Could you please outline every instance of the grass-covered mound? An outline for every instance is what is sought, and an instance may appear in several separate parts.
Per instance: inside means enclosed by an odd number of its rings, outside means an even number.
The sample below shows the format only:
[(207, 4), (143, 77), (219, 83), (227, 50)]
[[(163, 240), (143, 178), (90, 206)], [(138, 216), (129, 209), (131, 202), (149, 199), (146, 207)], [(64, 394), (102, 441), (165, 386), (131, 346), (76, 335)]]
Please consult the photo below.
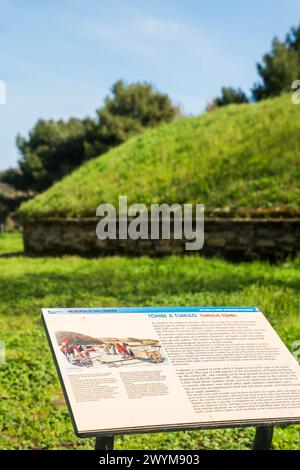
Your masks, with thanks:
[(99, 204), (107, 202), (117, 205), (119, 195), (128, 195), (128, 203), (139, 202), (149, 205), (154, 202), (181, 203), (204, 203), (207, 210), (224, 209), (237, 213), (240, 209), (265, 209), (300, 210), (300, 106), (293, 105), (289, 95), (255, 104), (233, 105), (197, 117), (184, 118), (148, 131), (102, 156), (87, 163), (43, 194), (22, 206), (21, 213), (24, 218), (73, 217), (95, 216), (95, 211)]
[[(264, 262), (232, 264), (222, 260), (209, 260), (196, 256), (155, 259), (146, 258), (130, 259), (123, 257), (92, 259), (68, 256), (61, 258), (29, 258), (22, 253), (21, 235), (0, 235), (0, 340), (6, 343), (6, 364), (0, 365), (0, 449), (92, 449), (93, 441), (75, 437), (40, 318), (40, 308), (45, 307), (145, 306), (228, 305), (259, 305), (289, 349), (300, 336), (299, 308), (300, 258), (293, 261), (272, 266)], [(116, 439), (116, 449), (188, 449), (250, 449), (254, 435), (254, 428), (165, 433), (123, 436)], [(300, 426), (276, 426), (273, 444), (273, 449), (300, 449)]]

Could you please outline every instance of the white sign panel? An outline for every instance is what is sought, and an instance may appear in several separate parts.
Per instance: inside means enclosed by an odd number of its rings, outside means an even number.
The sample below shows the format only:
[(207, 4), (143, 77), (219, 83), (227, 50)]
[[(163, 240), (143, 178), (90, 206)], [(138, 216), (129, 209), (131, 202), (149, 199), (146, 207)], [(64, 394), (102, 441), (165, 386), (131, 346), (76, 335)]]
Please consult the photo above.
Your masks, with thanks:
[(181, 429), (276, 423), (300, 422), (300, 367), (259, 309), (252, 307), (187, 307), (183, 308), (113, 308), (77, 309), (43, 309), (43, 319), (47, 334), (69, 408), (76, 434), (80, 436), (162, 430)]

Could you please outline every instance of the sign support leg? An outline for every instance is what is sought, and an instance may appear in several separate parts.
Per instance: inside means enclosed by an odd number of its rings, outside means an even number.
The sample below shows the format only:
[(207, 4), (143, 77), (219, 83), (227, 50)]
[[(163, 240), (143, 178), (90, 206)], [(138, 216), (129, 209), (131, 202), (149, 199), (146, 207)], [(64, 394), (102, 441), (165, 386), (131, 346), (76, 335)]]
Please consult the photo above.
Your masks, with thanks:
[(253, 450), (270, 450), (271, 448), (274, 429), (274, 426), (257, 426), (256, 428), (256, 432), (253, 444)]
[(106, 451), (113, 450), (114, 446), (114, 436), (108, 436), (106, 437), (96, 437), (95, 446), (95, 450), (101, 450)]

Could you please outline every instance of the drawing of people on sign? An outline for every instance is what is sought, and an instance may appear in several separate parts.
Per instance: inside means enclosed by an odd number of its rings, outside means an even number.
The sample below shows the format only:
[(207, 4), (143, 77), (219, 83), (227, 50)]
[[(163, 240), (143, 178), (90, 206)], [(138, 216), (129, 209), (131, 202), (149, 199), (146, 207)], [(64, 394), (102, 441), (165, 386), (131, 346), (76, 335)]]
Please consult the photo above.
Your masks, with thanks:
[(150, 364), (163, 364), (166, 360), (163, 354), (161, 345), (159, 341), (155, 339), (121, 338), (97, 338), (74, 332), (59, 331), (55, 333), (58, 345), (61, 352), (70, 366), (81, 367), (100, 367), (104, 366), (113, 367), (119, 367), (127, 365)]

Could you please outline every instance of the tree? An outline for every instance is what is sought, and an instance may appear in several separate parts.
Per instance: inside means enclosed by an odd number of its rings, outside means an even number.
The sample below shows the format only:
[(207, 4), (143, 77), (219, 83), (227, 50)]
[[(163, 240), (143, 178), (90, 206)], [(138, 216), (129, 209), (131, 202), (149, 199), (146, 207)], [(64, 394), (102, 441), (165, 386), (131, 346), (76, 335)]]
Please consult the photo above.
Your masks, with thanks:
[(97, 118), (90, 128), (87, 137), (86, 150), (89, 157), (98, 155), (125, 141), (130, 137), (140, 132), (145, 128), (153, 127), (157, 125), (161, 122), (171, 122), (179, 113), (179, 108), (173, 105), (168, 95), (157, 92), (151, 84), (138, 82), (133, 84), (127, 84), (120, 80), (113, 85), (111, 92), (111, 96), (106, 97), (103, 107), (97, 110)]
[(17, 169), (10, 169), (1, 176), (0, 180), (12, 185), (17, 189), (41, 192), (72, 171), (86, 160), (100, 155), (148, 127), (153, 127), (162, 121), (169, 122), (179, 113), (178, 108), (173, 105), (169, 97), (155, 90), (151, 84), (145, 83), (126, 84), (122, 81), (117, 81), (112, 88), (112, 95), (105, 98), (104, 106), (96, 111), (96, 119), (87, 118), (83, 120), (72, 118), (67, 121), (39, 120), (30, 132), (27, 138), (18, 135), (16, 141), (17, 147), (21, 155)]
[[(66, 122), (60, 120), (56, 122), (52, 120), (39, 120), (32, 130), (31, 130), (27, 139), (18, 135), (16, 141), (17, 147), (21, 154), (19, 162), (19, 168), (22, 175), (17, 175), (16, 170), (11, 170), (5, 179), (7, 182), (12, 183), (19, 189), (28, 189), (39, 192), (45, 189), (70, 172), (84, 161), (85, 121), (72, 118)], [(14, 173), (16, 177), (14, 182), (11, 180)]]
[(241, 89), (241, 88), (236, 89), (232, 87), (222, 87), (221, 92), (221, 96), (215, 98), (212, 102), (208, 104), (207, 109), (208, 111), (231, 104), (237, 104), (248, 103), (249, 101), (246, 95)]
[(286, 45), (287, 45), (289, 49), (294, 50), (297, 52), (299, 57), (300, 57), (300, 23), (298, 27), (292, 27), (290, 31), (287, 35), (286, 38)]
[(258, 73), (261, 79), (261, 82), (254, 85), (252, 89), (252, 93), (255, 100), (258, 101), (271, 97), (277, 96), (285, 92), (290, 91), (292, 82), (300, 78), (300, 27), (296, 28), (292, 28), (286, 37), (285, 41), (281, 42), (278, 38), (273, 39), (271, 51), (264, 55), (261, 63), (257, 64)]

